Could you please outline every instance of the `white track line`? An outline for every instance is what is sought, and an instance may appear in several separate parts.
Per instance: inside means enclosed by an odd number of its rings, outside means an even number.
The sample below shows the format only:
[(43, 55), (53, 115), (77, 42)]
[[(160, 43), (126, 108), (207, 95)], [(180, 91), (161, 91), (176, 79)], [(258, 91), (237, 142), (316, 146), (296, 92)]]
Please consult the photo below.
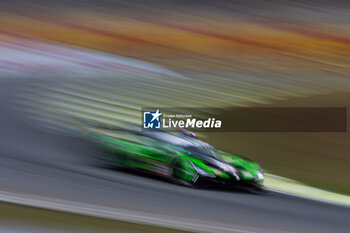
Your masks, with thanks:
[(59, 199), (42, 197), (34, 195), (29, 195), (3, 191), (0, 191), (0, 201), (3, 202), (27, 206), (71, 213), (103, 218), (140, 224), (152, 225), (174, 229), (198, 232), (233, 233), (290, 233), (292, 232), (281, 231), (270, 229), (256, 229), (251, 227), (235, 225), (223, 226), (222, 224), (218, 225), (218, 223), (210, 223), (207, 221), (192, 221), (192, 220), (170, 217), (142, 212), (139, 212), (116, 208), (111, 208), (103, 206), (99, 206), (85, 203), (73, 202)]

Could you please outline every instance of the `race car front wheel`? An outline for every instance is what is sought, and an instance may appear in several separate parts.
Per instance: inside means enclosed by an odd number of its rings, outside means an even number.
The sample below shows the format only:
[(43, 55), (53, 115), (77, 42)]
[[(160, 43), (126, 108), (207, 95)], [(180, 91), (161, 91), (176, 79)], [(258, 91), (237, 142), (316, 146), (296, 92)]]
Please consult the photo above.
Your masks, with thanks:
[(195, 188), (196, 186), (196, 179), (192, 181), (187, 181), (183, 179), (181, 175), (184, 169), (183, 167), (183, 163), (181, 160), (177, 160), (173, 163), (172, 168), (172, 175), (171, 177), (174, 183), (182, 185), (188, 187)]

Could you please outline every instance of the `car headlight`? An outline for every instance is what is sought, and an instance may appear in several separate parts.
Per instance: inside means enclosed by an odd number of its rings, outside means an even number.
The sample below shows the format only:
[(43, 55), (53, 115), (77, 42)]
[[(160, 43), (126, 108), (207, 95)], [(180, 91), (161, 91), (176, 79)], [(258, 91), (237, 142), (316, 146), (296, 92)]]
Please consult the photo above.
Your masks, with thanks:
[(257, 173), (257, 179), (260, 180), (264, 179), (264, 177), (263, 172), (259, 171)]

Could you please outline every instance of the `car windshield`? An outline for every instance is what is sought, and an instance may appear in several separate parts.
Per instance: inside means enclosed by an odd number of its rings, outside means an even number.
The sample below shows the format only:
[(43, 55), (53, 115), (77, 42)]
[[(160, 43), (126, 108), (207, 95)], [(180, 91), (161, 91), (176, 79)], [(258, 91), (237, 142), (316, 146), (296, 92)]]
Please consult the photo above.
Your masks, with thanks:
[(221, 156), (214, 147), (207, 143), (196, 138), (181, 134), (167, 133), (159, 131), (160, 132), (156, 132), (144, 133), (147, 135), (151, 137), (159, 140), (182, 148), (190, 152), (194, 156), (199, 157), (203, 157), (207, 156), (215, 158), (219, 160), (223, 160)]
[(162, 141), (175, 145), (180, 146), (188, 146), (193, 144), (193, 142), (192, 141), (187, 139), (187, 137), (180, 137), (179, 135), (169, 134), (171, 133), (166, 133), (159, 131), (161, 132), (146, 132), (145, 135), (156, 139)]
[(184, 148), (189, 151), (190, 151), (193, 156), (201, 157), (206, 156), (212, 157), (219, 160), (222, 160), (222, 158), (221, 156), (216, 149), (212, 146), (208, 144), (204, 144), (206, 145), (196, 146), (192, 146)]

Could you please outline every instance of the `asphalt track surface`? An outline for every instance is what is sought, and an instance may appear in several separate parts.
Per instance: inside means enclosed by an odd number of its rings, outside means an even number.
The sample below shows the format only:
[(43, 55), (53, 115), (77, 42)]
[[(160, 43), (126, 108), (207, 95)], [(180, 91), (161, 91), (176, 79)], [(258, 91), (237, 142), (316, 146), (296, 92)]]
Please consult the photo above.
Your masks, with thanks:
[(11, 97), (17, 93), (24, 84), (23, 80), (0, 80), (0, 191), (12, 192), (64, 200), (75, 202), (93, 204), (97, 206), (124, 209), (173, 218), (189, 222), (204, 222), (213, 226), (222, 226), (235, 232), (323, 232), (327, 233), (342, 232), (350, 232), (350, 208), (343, 207), (274, 193), (269, 193), (261, 195), (237, 191), (191, 189), (149, 177), (102, 166), (86, 155), (90, 152), (90, 145), (77, 137), (60, 134), (56, 134), (41, 128), (27, 120), (15, 109)]

